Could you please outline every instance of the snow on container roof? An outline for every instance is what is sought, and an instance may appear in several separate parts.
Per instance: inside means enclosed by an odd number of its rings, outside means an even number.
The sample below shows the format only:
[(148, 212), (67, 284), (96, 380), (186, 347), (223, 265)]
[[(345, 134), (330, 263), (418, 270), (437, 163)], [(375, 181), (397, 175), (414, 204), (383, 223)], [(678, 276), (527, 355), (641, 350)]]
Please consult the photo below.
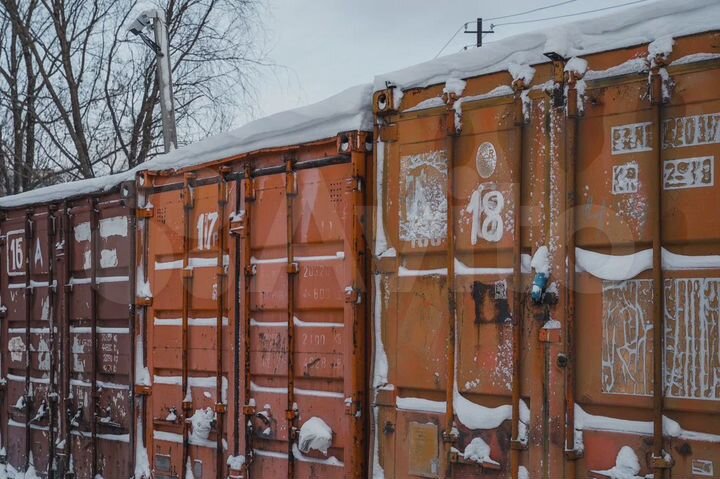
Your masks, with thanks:
[(342, 132), (351, 131), (371, 131), (373, 127), (372, 104), (372, 85), (366, 84), (349, 88), (340, 93), (314, 104), (274, 114), (248, 123), (236, 129), (210, 137), (155, 158), (129, 171), (107, 176), (70, 182), (37, 189), (15, 195), (0, 198), (0, 207), (8, 208), (60, 200), (65, 198), (106, 191), (125, 181), (132, 180), (138, 171), (178, 169), (199, 165), (264, 149), (289, 146), (331, 138)]
[(536, 64), (550, 61), (542, 54), (549, 52), (554, 52), (567, 58), (623, 48), (652, 42), (665, 37), (678, 37), (720, 29), (720, 0), (662, 0), (623, 10), (617, 13), (574, 22), (539, 31), (515, 35), (496, 42), (485, 43), (483, 47), (442, 57), (397, 71), (376, 76), (374, 84), (376, 92), (385, 88), (388, 81), (402, 89), (421, 88), (443, 83), (450, 78), (468, 78), (508, 70), (510, 64)]
[(341, 132), (362, 130), (371, 131), (373, 126), (371, 85), (367, 84), (350, 88), (336, 95), (311, 105), (278, 113), (249, 123), (237, 129), (203, 140), (154, 159), (148, 163), (150, 169), (177, 169), (209, 162), (263, 149), (300, 144), (333, 137)]

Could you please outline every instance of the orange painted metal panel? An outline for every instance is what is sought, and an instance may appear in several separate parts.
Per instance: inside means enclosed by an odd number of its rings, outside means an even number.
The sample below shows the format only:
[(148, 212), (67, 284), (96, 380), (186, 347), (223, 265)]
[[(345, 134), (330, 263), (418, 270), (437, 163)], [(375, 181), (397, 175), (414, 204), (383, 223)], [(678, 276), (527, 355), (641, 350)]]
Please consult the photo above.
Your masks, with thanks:
[[(670, 62), (692, 54), (714, 51), (712, 34), (677, 39), (667, 67), (666, 101), (644, 75), (608, 75), (600, 72), (647, 53), (644, 47), (588, 55), (590, 73), (585, 81), (563, 71), (566, 59), (536, 67), (534, 86), (513, 84), (508, 72), (468, 79), (461, 99), (443, 93), (442, 84), (405, 92), (399, 110), (380, 114), (376, 150), (374, 297), (375, 400), (373, 465), (389, 477), (536, 477), (610, 477), (624, 445), (638, 457), (640, 474), (655, 473), (655, 477), (710, 477), (720, 470), (717, 374), (717, 256), (720, 251), (717, 174), (718, 112), (717, 59)], [(534, 304), (529, 294), (538, 269), (530, 268), (530, 259), (543, 245), (548, 248), (549, 285), (542, 304)], [(414, 457), (412, 443), (417, 423), (435, 425), (438, 445), (434, 458)], [(660, 262), (652, 263), (652, 248), (666, 248), (661, 300), (652, 289)], [(513, 393), (520, 390), (518, 437), (513, 437)], [(663, 379), (662, 394), (653, 386), (659, 370)], [(516, 284), (513, 272), (522, 263), (521, 284)], [(652, 433), (664, 414), (662, 437)], [(659, 323), (664, 328), (662, 340), (652, 336)], [(435, 106), (413, 108), (436, 96)], [(652, 309), (665, 299), (659, 318)], [(659, 447), (671, 460), (654, 457)], [(430, 460), (433, 471), (417, 469)], [(500, 85), (506, 89), (480, 98)], [(547, 80), (563, 81), (553, 90)], [(423, 455), (430, 449), (422, 438)], [(653, 366), (660, 356), (662, 369)]]
[[(241, 207), (250, 215), (242, 245), (250, 261), (237, 267), (252, 273), (244, 278), (243, 288), (247, 288), (249, 302), (248, 361), (249, 396), (247, 402), (254, 414), (248, 418), (252, 428), (246, 431), (243, 448), (252, 451), (252, 461), (247, 468), (250, 477), (363, 477), (365, 389), (364, 383), (365, 291), (363, 275), (364, 239), (359, 228), (363, 205), (365, 152), (347, 158), (340, 164), (300, 170), (292, 174), (282, 173), (252, 177), (254, 196)], [(333, 433), (327, 455), (315, 450), (302, 450), (303, 425), (311, 419), (323, 421)], [(292, 420), (287, 417), (289, 373), (291, 363), (293, 388)], [(293, 280), (292, 318), (288, 318), (288, 283)], [(292, 205), (292, 233), (288, 234), (287, 212), (290, 201)], [(288, 181), (295, 181), (297, 194), (288, 197)], [(293, 349), (289, 343), (289, 327), (293, 329)], [(288, 260), (288, 242), (292, 243), (292, 258)], [(297, 264), (292, 273), (287, 264)]]
[[(145, 362), (150, 376), (142, 414), (150, 463), (155, 477), (180, 477), (190, 468), (203, 477), (285, 477), (292, 471), (292, 477), (363, 477), (365, 469), (365, 302), (365, 242), (363, 229), (366, 147), (364, 136), (354, 134), (348, 154), (337, 154), (341, 138), (276, 152), (260, 153), (211, 168), (201, 168), (172, 175), (146, 175), (140, 205), (147, 211), (138, 231), (139, 270), (144, 270), (149, 290), (138, 294), (144, 325)], [(305, 447), (303, 424), (321, 420), (332, 432), (328, 451), (322, 452)], [(218, 338), (222, 338), (222, 393), (217, 397)], [(230, 456), (245, 456), (241, 470), (226, 466)], [(223, 308), (222, 333), (217, 335), (219, 301)]]

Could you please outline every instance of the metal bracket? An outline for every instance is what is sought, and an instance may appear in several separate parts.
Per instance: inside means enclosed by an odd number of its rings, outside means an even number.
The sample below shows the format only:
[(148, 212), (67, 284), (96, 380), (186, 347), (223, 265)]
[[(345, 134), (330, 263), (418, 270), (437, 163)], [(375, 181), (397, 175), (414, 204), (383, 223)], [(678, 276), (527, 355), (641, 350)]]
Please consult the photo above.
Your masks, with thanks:
[(249, 277), (250, 276), (254, 276), (257, 272), (257, 265), (255, 264), (250, 264), (245, 266), (245, 275)]
[(562, 341), (561, 334), (562, 329), (549, 329), (541, 328), (539, 332), (539, 341), (547, 343), (559, 343)]
[(670, 469), (674, 464), (674, 462), (670, 456), (667, 453), (666, 456), (660, 457), (652, 456), (650, 461), (651, 465), (651, 468), (656, 469)]
[(373, 107), (374, 113), (378, 116), (388, 115), (398, 112), (395, 108), (395, 92), (396, 86), (388, 83), (386, 89), (375, 93), (373, 100)]
[(151, 297), (136, 297), (136, 306), (148, 306), (146, 307), (152, 306), (153, 302), (153, 298)]
[(287, 266), (287, 270), (288, 274), (295, 274), (299, 273), (299, 263), (297, 262), (289, 262)]
[(384, 142), (393, 142), (398, 140), (398, 124), (391, 124), (389, 125), (379, 126), (379, 139)]
[(297, 180), (295, 171), (288, 171), (286, 174), (286, 196), (294, 196), (298, 194), (297, 187)]
[(149, 219), (154, 217), (154, 208), (152, 207), (148, 207), (144, 208), (139, 208), (136, 210), (136, 214), (137, 218), (142, 219)]
[(584, 457), (584, 452), (576, 449), (572, 449), (570, 450), (565, 450), (565, 456), (568, 460), (573, 461), (579, 460), (580, 458)]
[(361, 293), (358, 289), (351, 287), (345, 288), (345, 303), (354, 303), (359, 304), (361, 301)]
[(233, 235), (237, 235), (243, 238), (247, 237), (248, 226), (248, 222), (247, 215), (242, 211), (238, 214), (234, 214), (230, 223), (229, 232)]
[(139, 385), (135, 385), (134, 389), (135, 393), (135, 395), (140, 396), (150, 396), (152, 393), (152, 388), (151, 386)]
[(452, 432), (443, 431), (441, 435), (442, 436), (442, 440), (443, 442), (452, 444), (456, 443), (457, 439), (458, 439), (456, 434), (451, 431)]
[(528, 448), (527, 443), (524, 442), (520, 440), (514, 439), (510, 441), (510, 448), (513, 450), (527, 450)]
[(253, 179), (248, 177), (242, 180), (242, 187), (244, 191), (244, 197), (245, 201), (250, 202), (254, 201), (256, 198), (255, 187)]

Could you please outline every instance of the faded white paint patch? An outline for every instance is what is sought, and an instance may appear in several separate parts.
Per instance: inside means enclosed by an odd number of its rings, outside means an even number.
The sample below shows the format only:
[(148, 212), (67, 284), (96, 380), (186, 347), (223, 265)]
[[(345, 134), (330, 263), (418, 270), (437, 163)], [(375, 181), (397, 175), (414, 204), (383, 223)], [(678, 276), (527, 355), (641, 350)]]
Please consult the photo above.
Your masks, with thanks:
[(412, 242), (414, 247), (423, 247), (429, 244), (438, 245), (447, 237), (447, 204), (446, 191), (448, 174), (446, 152), (441, 150), (401, 157), (401, 180), (400, 240)]
[(118, 267), (118, 262), (117, 251), (114, 247), (113, 249), (105, 249), (101, 250), (100, 264), (102, 268), (107, 268)]
[(78, 223), (74, 228), (74, 237), (76, 242), (90, 241), (91, 237), (91, 230), (89, 222)]
[(41, 301), (41, 318), (39, 318), (43, 321), (48, 321), (50, 316), (50, 304), (49, 297), (45, 296)]
[(72, 349), (73, 363), (73, 370), (76, 372), (85, 372), (85, 359), (81, 355), (85, 353), (85, 341), (81, 341), (78, 336), (74, 336), (73, 339)]
[(18, 336), (11, 338), (8, 342), (8, 350), (11, 355), (11, 361), (16, 362), (22, 361), (26, 350), (26, 346), (22, 338)]
[(42, 371), (50, 371), (50, 360), (51, 356), (49, 348), (47, 342), (42, 337), (38, 344), (38, 369)]
[[(720, 291), (720, 278), (674, 278), (665, 280), (665, 318), (664, 383), (666, 397), (711, 400), (720, 399)], [(649, 395), (653, 392), (652, 373), (652, 336), (654, 332), (652, 324), (653, 284), (650, 279), (634, 279), (625, 281), (606, 281), (603, 287), (603, 312), (602, 381), (603, 392), (615, 394)]]
[(602, 332), (602, 368), (601, 375), (602, 391), (606, 393), (640, 395), (648, 395), (652, 393), (652, 338), (653, 322), (648, 306), (652, 304), (652, 281), (643, 279), (618, 282), (604, 281), (602, 300), (603, 305)]
[(128, 218), (125, 216), (116, 216), (118, 217), (104, 218), (99, 221), (100, 236), (103, 238), (108, 238), (112, 236), (116, 236), (127, 237), (128, 233)]
[(90, 250), (86, 250), (83, 254), (84, 254), (84, 258), (83, 267), (84, 270), (89, 270), (92, 266), (92, 253)]
[(665, 349), (664, 353), (666, 394), (671, 397), (716, 400), (720, 398), (720, 278), (682, 278), (665, 281)]

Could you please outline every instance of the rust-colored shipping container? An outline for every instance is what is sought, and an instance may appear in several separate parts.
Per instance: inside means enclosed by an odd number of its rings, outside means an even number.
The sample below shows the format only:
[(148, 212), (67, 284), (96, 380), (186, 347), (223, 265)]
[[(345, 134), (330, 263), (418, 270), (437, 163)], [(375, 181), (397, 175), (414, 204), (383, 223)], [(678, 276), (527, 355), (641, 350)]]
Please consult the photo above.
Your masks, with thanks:
[[(705, 33), (596, 53), (561, 54), (537, 49), (543, 43), (528, 37), (529, 50), (512, 52), (526, 37), (465, 54), (380, 77), (373, 102), (377, 115), (373, 318), (374, 470), (386, 478), (547, 477), (718, 477), (720, 473), (720, 316), (720, 189), (716, 176), (720, 144), (720, 54), (716, 33)], [(485, 76), (457, 76), (474, 68)], [(582, 46), (582, 29), (570, 30)]]
[(720, 188), (716, 179), (720, 142), (720, 56), (717, 1), (693, 0), (682, 5), (667, 1), (617, 17), (581, 22), (552, 32), (524, 35), (376, 78), (376, 88), (357, 87), (315, 105), (278, 114), (159, 157), (128, 173), (39, 190), (0, 200), (0, 476), (103, 478), (323, 479), (346, 478), (699, 478), (720, 476)]
[[(348, 121), (328, 122), (329, 137), (297, 122), (298, 112), (287, 116), (284, 131), (300, 130), (295, 137), (307, 140), (294, 145), (255, 143), (252, 135), (265, 128), (276, 129), (284, 117), (272, 117), (231, 133), (232, 154), (215, 155), (199, 166), (145, 172), (140, 179), (138, 245), (139, 350), (145, 351), (144, 378), (136, 388), (142, 396), (142, 419), (150, 466), (154, 478), (186, 477), (189, 471), (197, 478), (260, 477), (364, 477), (365, 430), (366, 242), (363, 229), (367, 162), (372, 156), (372, 136), (359, 130), (370, 125), (370, 87), (362, 87), (343, 96), (338, 111), (321, 110), (319, 119), (359, 106)], [(298, 113), (313, 124), (313, 108)], [(356, 127), (353, 131), (337, 133), (345, 125)], [(171, 153), (163, 162), (177, 164)], [(192, 156), (180, 150), (176, 157)]]
[(119, 185), (111, 191), (5, 210), (0, 225), (3, 246), (2, 271), (0, 278), (2, 289), (2, 405), (0, 419), (7, 472), (11, 474), (32, 469), (44, 477), (63, 477), (72, 472), (77, 478), (112, 477), (130, 477), (134, 451), (134, 436), (131, 357), (133, 328), (132, 285), (134, 274), (134, 186), (133, 182)]

